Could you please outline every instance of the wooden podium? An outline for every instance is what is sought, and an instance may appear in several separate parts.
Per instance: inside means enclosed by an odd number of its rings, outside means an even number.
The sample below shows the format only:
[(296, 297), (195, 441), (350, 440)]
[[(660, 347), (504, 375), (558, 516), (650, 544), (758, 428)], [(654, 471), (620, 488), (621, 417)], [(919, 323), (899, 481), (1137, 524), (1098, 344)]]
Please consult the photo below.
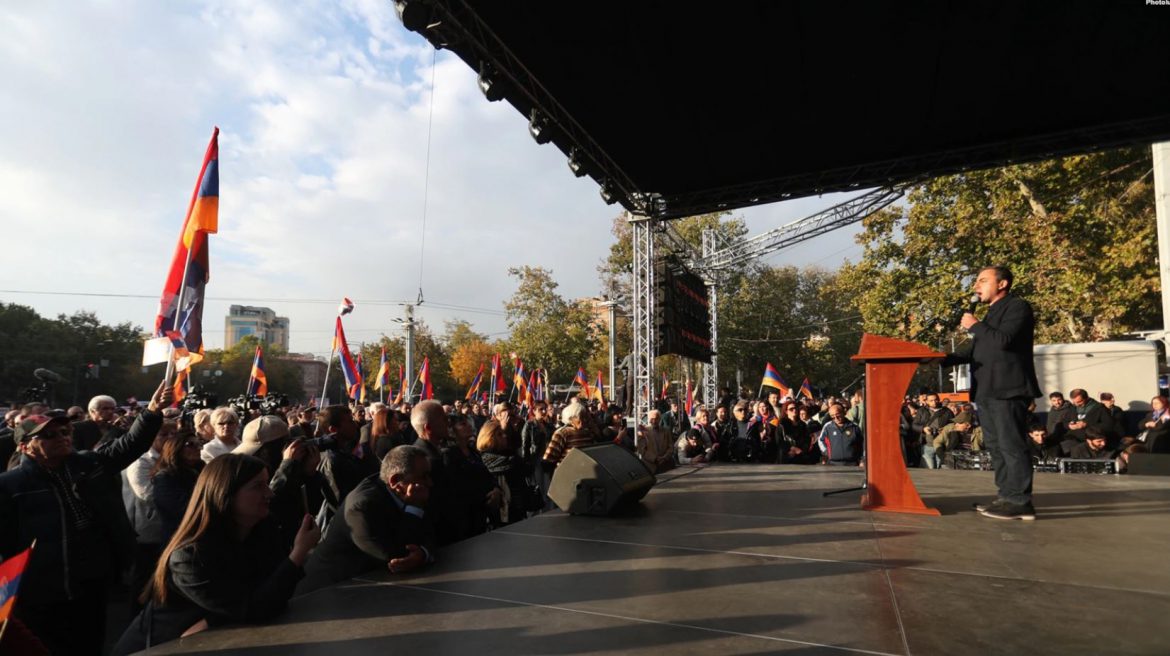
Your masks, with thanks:
[(863, 509), (939, 516), (939, 511), (924, 504), (909, 476), (905, 463), (900, 433), (900, 412), (910, 380), (921, 363), (940, 360), (946, 356), (919, 344), (864, 333), (858, 354), (850, 358), (856, 362), (863, 362), (865, 366), (866, 458), (866, 491), (861, 500)]

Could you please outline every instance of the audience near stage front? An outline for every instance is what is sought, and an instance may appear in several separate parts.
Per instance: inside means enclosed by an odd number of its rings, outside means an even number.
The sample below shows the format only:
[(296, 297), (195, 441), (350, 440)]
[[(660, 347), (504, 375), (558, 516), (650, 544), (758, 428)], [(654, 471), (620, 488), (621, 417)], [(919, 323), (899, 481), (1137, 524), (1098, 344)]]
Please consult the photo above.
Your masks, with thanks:
[[(281, 610), (304, 572), (303, 592), (369, 571), (411, 572), (441, 557), (443, 547), (552, 509), (547, 493), (551, 479), (567, 453), (599, 443), (624, 447), (653, 473), (719, 463), (750, 467), (758, 464), (865, 466), (865, 412), (861, 395), (812, 399), (771, 391), (765, 398), (724, 393), (712, 407), (697, 403), (690, 414), (666, 400), (639, 426), (622, 407), (577, 399), (521, 405), (460, 400), (445, 406), (435, 402), (285, 408), (274, 415), (240, 414), (228, 407), (204, 409), (164, 423), (162, 397), (122, 425), (112, 399), (97, 395), (78, 421), (38, 404), (11, 411), (0, 431), (0, 457), (12, 451), (15, 468), (0, 477), (0, 557), (12, 557), (38, 538), (37, 557), (26, 573), (11, 635), (40, 642), (61, 653), (100, 653), (108, 591), (125, 585), (146, 607), (123, 632), (116, 653), (140, 649), (194, 631), (236, 621), (266, 621)], [(1131, 454), (1170, 453), (1170, 400), (1155, 396), (1145, 418), (1127, 417), (1109, 392), (1098, 392), (1100, 403), (1079, 388), (1051, 394), (1048, 415), (1030, 419), (1027, 444), (1034, 464), (1051, 468), (1062, 458), (1112, 461), (1124, 472)], [(986, 468), (978, 409), (965, 400), (926, 390), (902, 404), (898, 437), (911, 467)]]

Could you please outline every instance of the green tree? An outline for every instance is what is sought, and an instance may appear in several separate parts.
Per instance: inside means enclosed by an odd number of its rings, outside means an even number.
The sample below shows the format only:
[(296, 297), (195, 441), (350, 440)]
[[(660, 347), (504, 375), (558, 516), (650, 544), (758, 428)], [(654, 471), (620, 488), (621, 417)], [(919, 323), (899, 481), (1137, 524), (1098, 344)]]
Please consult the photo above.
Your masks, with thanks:
[(918, 339), (935, 324), (947, 325), (938, 338), (947, 339), (954, 309), (961, 306), (979, 266), (1001, 263), (1010, 267), (1016, 275), (1015, 291), (1032, 302), (1037, 314), (1037, 342), (1101, 341), (1132, 331), (1161, 325), (1150, 153), (1147, 148), (1130, 148), (968, 173), (936, 179), (915, 188), (909, 196), (909, 210), (889, 209), (867, 218), (858, 241), (866, 247), (861, 262), (842, 271), (842, 291), (855, 301), (869, 331)]
[(509, 269), (508, 274), (518, 279), (518, 288), (505, 304), (507, 314), (506, 321), (512, 335), (507, 343), (510, 351), (518, 354), (528, 368), (541, 367), (547, 370), (552, 382), (570, 381), (577, 369), (585, 365), (597, 342), (597, 329), (592, 320), (592, 310), (587, 304), (567, 301), (556, 292), (558, 285), (552, 277), (552, 272), (544, 268), (523, 266)]

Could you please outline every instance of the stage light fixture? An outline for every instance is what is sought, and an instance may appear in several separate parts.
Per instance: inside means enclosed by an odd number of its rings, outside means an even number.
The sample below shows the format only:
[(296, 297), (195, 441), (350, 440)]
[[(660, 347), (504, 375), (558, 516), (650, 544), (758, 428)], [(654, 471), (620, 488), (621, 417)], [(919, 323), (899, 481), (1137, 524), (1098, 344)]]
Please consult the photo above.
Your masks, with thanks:
[(600, 184), (599, 191), (600, 196), (607, 205), (614, 204), (617, 200), (608, 180), (605, 180)]
[(397, 16), (407, 30), (421, 33), (432, 21), (433, 9), (429, 3), (424, 0), (395, 0), (394, 5)]
[(587, 174), (584, 165), (584, 157), (576, 146), (570, 148), (568, 159), (568, 166), (572, 172), (577, 177), (581, 177)]
[(547, 143), (551, 140), (549, 120), (538, 109), (533, 108), (530, 115), (529, 130), (531, 136), (537, 144), (543, 144)]
[(486, 99), (490, 102), (495, 102), (503, 99), (503, 90), (491, 65), (487, 61), (482, 61), (477, 79), (479, 88)]

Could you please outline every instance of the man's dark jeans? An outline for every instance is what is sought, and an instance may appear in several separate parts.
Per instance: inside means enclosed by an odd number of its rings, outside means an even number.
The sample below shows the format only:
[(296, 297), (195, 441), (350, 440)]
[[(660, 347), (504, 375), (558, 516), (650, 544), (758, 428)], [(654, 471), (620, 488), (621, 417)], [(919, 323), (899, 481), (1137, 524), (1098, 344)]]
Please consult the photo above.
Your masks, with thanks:
[(999, 497), (1012, 504), (1032, 504), (1033, 468), (1028, 446), (1027, 424), (1029, 399), (994, 399), (978, 398), (976, 403), (980, 424), (983, 430), (984, 446), (990, 451), (995, 480)]

